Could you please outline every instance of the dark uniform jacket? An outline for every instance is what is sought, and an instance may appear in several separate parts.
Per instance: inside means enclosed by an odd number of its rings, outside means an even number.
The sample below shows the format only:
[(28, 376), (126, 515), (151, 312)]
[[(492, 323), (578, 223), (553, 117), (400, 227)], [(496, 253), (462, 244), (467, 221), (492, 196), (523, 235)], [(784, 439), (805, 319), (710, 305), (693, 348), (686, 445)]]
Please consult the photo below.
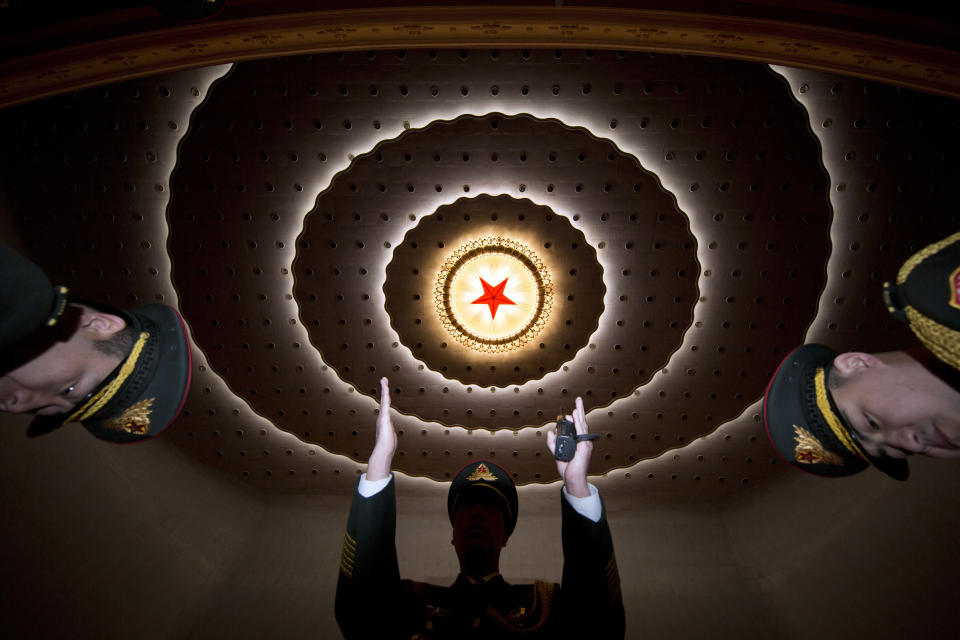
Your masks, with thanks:
[(539, 581), (531, 585), (510, 585), (499, 575), (482, 584), (473, 584), (461, 574), (452, 586), (444, 587), (400, 579), (395, 544), (395, 484), (392, 480), (382, 491), (366, 499), (355, 491), (348, 520), (336, 597), (336, 617), (346, 640), (375, 639), (416, 639), (575, 638), (593, 640), (624, 637), (624, 611), (610, 532), (603, 509), (600, 521), (595, 523), (579, 514), (562, 496), (562, 538), (564, 561), (562, 586)]

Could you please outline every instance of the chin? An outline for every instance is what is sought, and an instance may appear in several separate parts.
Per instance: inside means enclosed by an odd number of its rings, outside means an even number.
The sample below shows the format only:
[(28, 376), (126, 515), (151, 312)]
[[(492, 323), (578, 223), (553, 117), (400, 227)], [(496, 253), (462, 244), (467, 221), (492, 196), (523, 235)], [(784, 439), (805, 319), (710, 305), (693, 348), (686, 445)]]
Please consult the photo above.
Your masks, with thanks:
[(924, 452), (925, 456), (941, 459), (960, 460), (960, 448), (950, 448), (934, 447)]
[(66, 413), (67, 409), (51, 408), (45, 408), (36, 411), (30, 412), (34, 415), (41, 416), (47, 416), (60, 415)]

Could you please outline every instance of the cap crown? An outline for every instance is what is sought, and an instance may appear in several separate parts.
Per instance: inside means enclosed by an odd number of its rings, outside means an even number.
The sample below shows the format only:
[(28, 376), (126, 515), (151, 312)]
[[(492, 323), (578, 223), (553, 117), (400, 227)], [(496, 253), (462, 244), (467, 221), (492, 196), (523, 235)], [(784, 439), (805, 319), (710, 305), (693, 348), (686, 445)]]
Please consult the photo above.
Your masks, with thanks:
[(452, 481), (448, 495), (448, 515), (452, 525), (455, 519), (455, 514), (465, 492), (479, 490), (490, 491), (502, 501), (506, 515), (505, 520), (507, 536), (511, 535), (515, 527), (517, 519), (518, 500), (516, 488), (510, 475), (500, 466), (490, 461), (484, 460), (478, 460), (468, 464), (461, 469)]

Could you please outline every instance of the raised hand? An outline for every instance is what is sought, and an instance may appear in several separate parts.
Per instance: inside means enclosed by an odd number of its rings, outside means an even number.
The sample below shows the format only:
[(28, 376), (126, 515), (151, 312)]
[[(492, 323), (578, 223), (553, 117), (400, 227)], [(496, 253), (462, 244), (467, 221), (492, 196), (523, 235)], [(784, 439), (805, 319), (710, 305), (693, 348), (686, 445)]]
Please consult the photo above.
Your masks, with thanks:
[[(574, 458), (568, 462), (556, 460), (558, 471), (567, 489), (567, 493), (575, 497), (588, 497), (590, 493), (587, 484), (587, 472), (594, 442), (588, 440), (577, 442)], [(572, 415), (566, 415), (567, 419), (573, 422), (577, 434), (588, 434), (588, 429), (582, 399), (577, 397), (575, 403), (575, 408)], [(556, 443), (556, 434), (553, 430), (547, 433), (547, 444), (552, 456)]]
[(374, 447), (368, 462), (368, 467), (366, 475), (367, 480), (372, 481), (379, 480), (389, 475), (393, 456), (397, 445), (397, 437), (392, 422), (390, 411), (391, 404), (388, 378), (384, 377), (380, 381), (381, 389), (380, 408), (376, 423), (376, 439)]

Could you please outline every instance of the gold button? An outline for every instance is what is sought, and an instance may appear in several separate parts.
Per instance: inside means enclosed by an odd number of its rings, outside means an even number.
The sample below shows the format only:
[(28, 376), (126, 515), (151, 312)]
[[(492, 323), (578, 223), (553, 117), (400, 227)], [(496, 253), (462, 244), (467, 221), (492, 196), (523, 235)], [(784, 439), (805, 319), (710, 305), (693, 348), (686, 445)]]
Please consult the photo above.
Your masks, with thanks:
[(433, 624), (432, 621), (426, 621), (425, 625), (425, 629), (427, 630), (431, 630), (433, 628)]
[(474, 628), (478, 628), (480, 626), (481, 620), (479, 617), (477, 618), (475, 618), (473, 622), (473, 626)]

